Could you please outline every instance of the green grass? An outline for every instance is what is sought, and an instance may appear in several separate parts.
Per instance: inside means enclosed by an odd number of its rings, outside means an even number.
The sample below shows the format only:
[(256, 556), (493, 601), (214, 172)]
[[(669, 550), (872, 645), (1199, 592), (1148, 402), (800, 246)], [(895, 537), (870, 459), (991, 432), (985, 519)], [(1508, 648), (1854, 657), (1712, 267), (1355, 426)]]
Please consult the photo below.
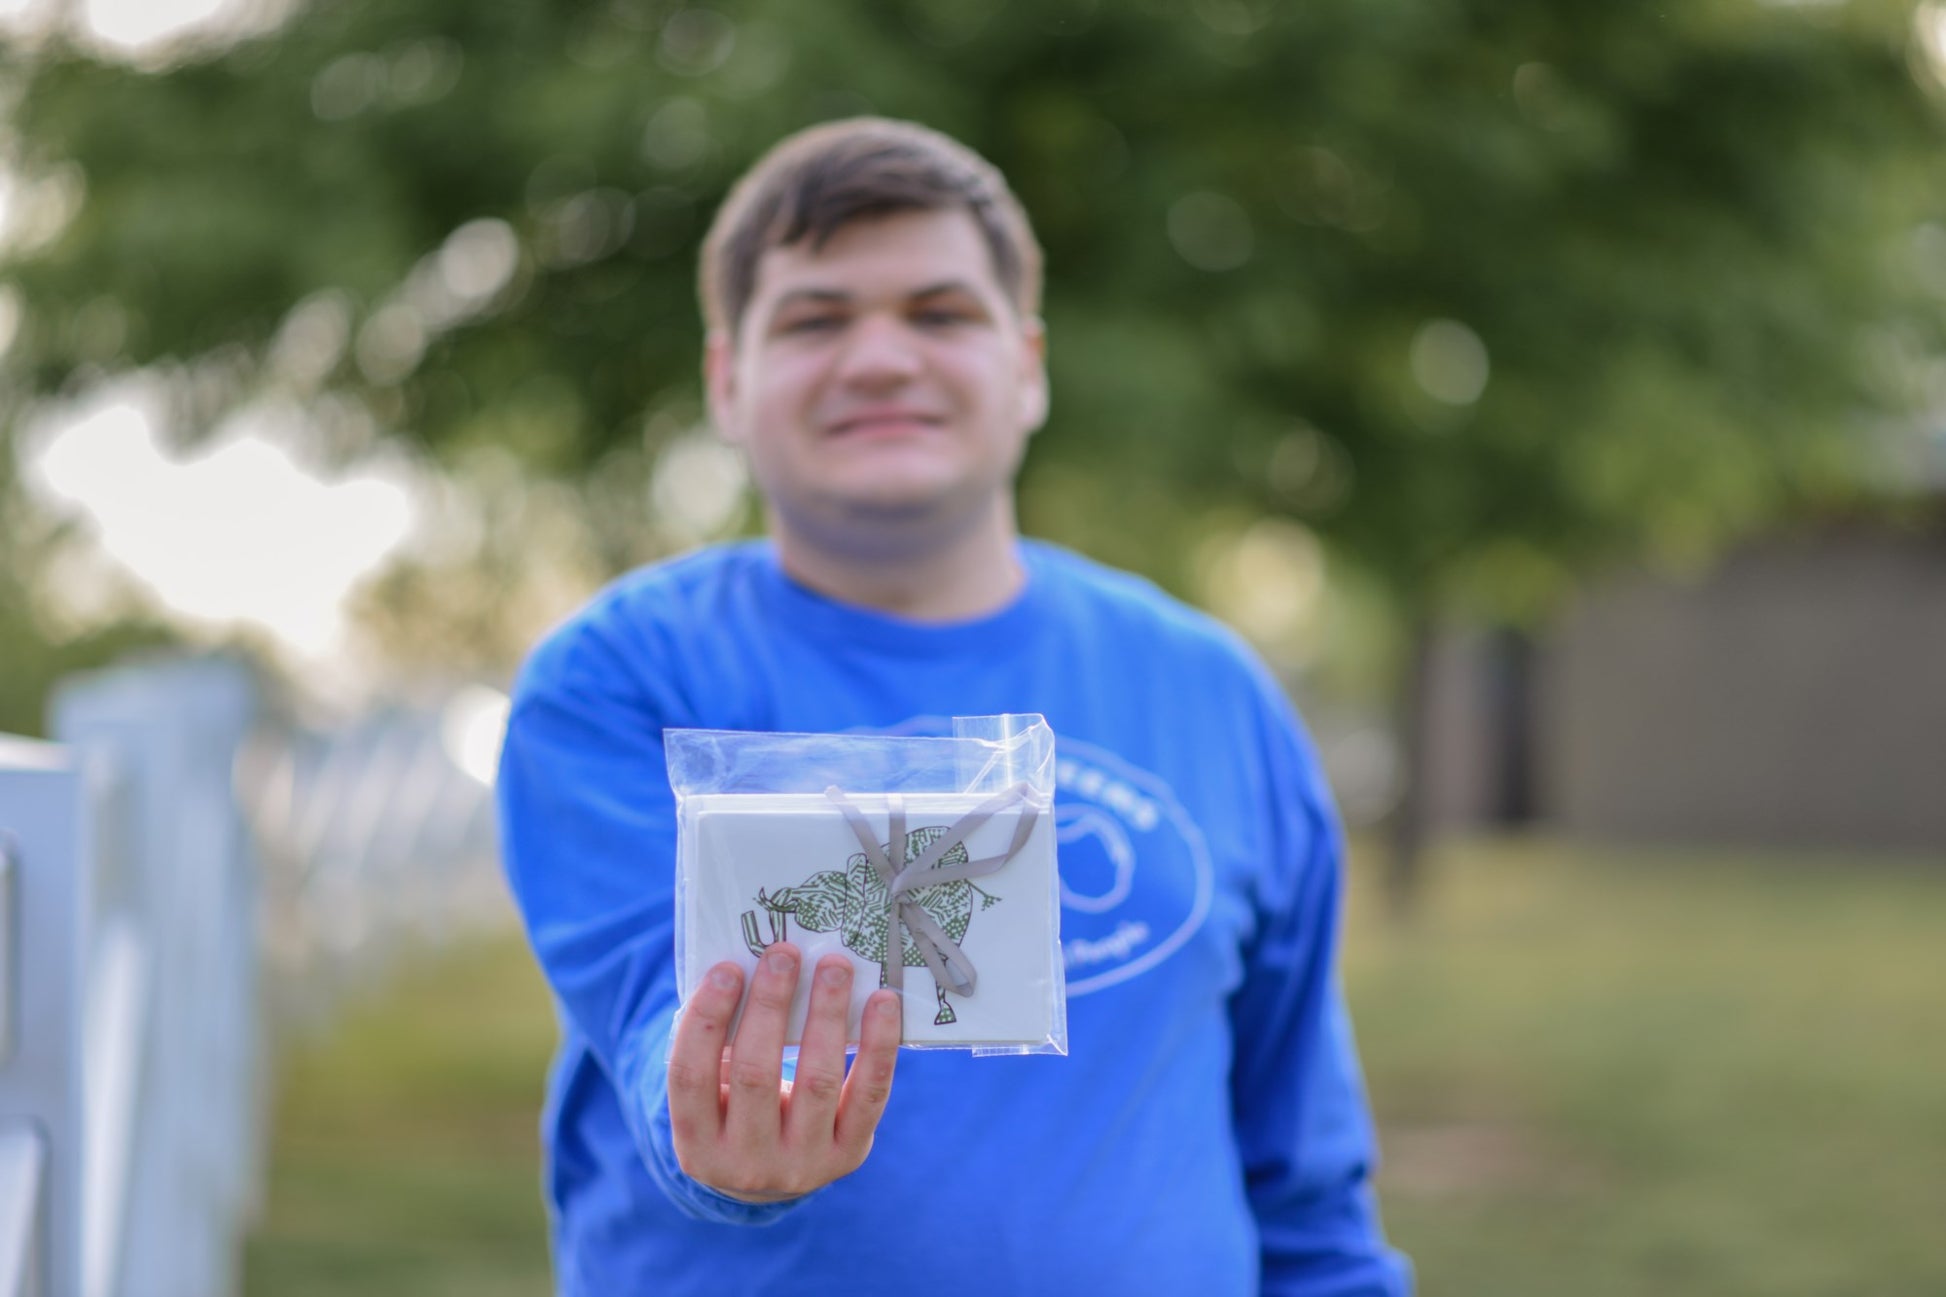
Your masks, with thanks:
[(530, 958), (517, 936), (469, 944), (395, 972), (382, 993), (348, 1005), (327, 1036), (291, 1046), (281, 1064), (275, 1101), (266, 1211), (246, 1250), (244, 1291), (250, 1297), (531, 1297), (551, 1291), (538, 1165), (538, 1121), (545, 1067), (556, 1036), (551, 1009)]
[[(1345, 968), (1387, 1160), (1379, 1184), (1390, 1233), (1419, 1265), (1424, 1291), (1444, 1297), (1683, 1295), (1702, 1297), (1937, 1297), (1946, 1284), (1946, 1004), (1946, 865), (1904, 869), (1693, 854), (1599, 853), (1544, 844), (1499, 842), (1445, 850), (1432, 863), (1436, 884), (1416, 920), (1402, 928), (1380, 923), (1365, 891), (1354, 893)], [(253, 1297), (542, 1294), (548, 1286), (534, 1128), (553, 1022), (523, 947), (504, 937), (401, 971), (383, 993), (347, 1009), (328, 1037), (290, 1050), (281, 1072), (267, 1216), (248, 1247), (245, 1290)]]
[(1387, 929), (1356, 905), (1346, 968), (1389, 1165), (1379, 1181), (1390, 1230), (1419, 1263), (1429, 1290), (1449, 1294), (1694, 1294), (1711, 1297), (1946, 1293), (1946, 904), (1946, 867), (1910, 870), (1680, 855), (1570, 853), (1550, 846), (1497, 843), (1446, 853), (1423, 919), (1403, 930)]

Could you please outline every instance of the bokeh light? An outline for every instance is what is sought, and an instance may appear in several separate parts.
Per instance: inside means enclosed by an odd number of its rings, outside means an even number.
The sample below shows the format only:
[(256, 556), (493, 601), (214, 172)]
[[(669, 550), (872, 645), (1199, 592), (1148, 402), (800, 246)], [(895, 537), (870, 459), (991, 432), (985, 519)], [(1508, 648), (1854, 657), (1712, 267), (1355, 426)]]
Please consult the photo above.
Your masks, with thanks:
[(29, 460), (29, 480), (52, 505), (85, 521), (104, 551), (178, 615), (216, 625), (246, 624), (267, 630), (301, 653), (322, 657), (342, 646), (344, 599), (356, 582), (376, 569), (408, 537), (414, 516), (411, 492), (396, 473), (368, 471), (328, 477), (301, 468), (290, 452), (242, 419), (192, 453), (171, 452), (157, 436), (153, 393), (131, 383), (105, 393), (51, 430)]

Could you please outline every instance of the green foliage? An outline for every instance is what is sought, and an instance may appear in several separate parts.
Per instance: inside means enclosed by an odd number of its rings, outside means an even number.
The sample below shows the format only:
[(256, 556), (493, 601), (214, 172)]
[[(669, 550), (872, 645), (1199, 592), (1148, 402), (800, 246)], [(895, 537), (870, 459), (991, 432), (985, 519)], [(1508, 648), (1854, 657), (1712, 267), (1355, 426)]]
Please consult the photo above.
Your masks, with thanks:
[[(695, 395), (694, 245), (734, 174), (780, 133), (821, 118), (867, 110), (928, 120), (986, 151), (1014, 180), (1047, 243), (1055, 416), (1023, 484), (1028, 525), (1184, 585), (1198, 521), (1211, 506), (1240, 504), (1299, 517), (1397, 591), (1530, 612), (1590, 558), (1646, 546), (1680, 557), (1793, 508), (1826, 506), (1853, 494), (1859, 429), (1911, 413), (1912, 395), (1885, 373), (1887, 348), (1929, 353), (1940, 323), (1910, 254), (1912, 230), (1936, 210), (1940, 114), (1914, 70), (1910, 4), (1489, 5), (1475, 0), (1202, 0), (1195, 4), (933, 0), (740, 1), (709, 9), (656, 0), (495, 6), (459, 0), (349, 0), (306, 7), (276, 32), (154, 74), (53, 50), (26, 67), (12, 121), (29, 166), (80, 165), (88, 202), (60, 239), (9, 268), (29, 311), (9, 364), (17, 382), (45, 394), (104, 369), (223, 355), (270, 359), (279, 323), (304, 300), (340, 303), (358, 340), (301, 383), (265, 362), (236, 388), (323, 382), (366, 405), (383, 431), (454, 457), (482, 444), (512, 448), (533, 471), (579, 480), (663, 435), (649, 413)], [(418, 336), (385, 308), (455, 229), (488, 217), (518, 233), (520, 266), (494, 299)]]
[(15, 580), (0, 581), (0, 732), (38, 737), (46, 736), (46, 702), (56, 684), (67, 675), (108, 665), (142, 649), (173, 643), (176, 637), (166, 628), (152, 621), (127, 621), (93, 629), (68, 639), (50, 635), (27, 594)]

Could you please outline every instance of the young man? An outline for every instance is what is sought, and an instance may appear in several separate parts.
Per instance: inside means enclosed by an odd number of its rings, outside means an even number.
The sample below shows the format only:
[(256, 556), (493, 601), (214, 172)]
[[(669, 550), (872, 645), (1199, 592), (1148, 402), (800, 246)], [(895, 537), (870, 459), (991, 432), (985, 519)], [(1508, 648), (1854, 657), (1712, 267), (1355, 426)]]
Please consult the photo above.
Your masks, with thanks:
[[(744, 452), (767, 507), (768, 540), (699, 552), (624, 578), (540, 646), (521, 675), (498, 792), (508, 873), (563, 1018), (545, 1121), (558, 1287), (572, 1297), (655, 1294), (1074, 1293), (1389, 1295), (1409, 1291), (1407, 1266), (1384, 1245), (1369, 1191), (1373, 1136), (1333, 971), (1342, 846), (1315, 758), (1277, 685), (1232, 634), (1139, 581), (1016, 534), (1011, 488), (1026, 442), (1047, 414), (1037, 250), (1024, 215), (996, 171), (955, 142), (910, 124), (862, 118), (800, 133), (762, 159), (725, 202), (703, 250), (708, 392), (716, 426)], [(1042, 712), (1056, 731), (1070, 1056), (990, 1059), (927, 1052), (899, 1057), (896, 999), (874, 992), (848, 1076), (843, 1042), (850, 969), (839, 959), (808, 971), (785, 942), (760, 961), (734, 1042), (725, 1038), (744, 986), (734, 964), (716, 968), (674, 1026), (673, 817), (662, 729), (947, 732), (950, 716)], [(792, 1080), (781, 1069), (785, 1011), (800, 976), (814, 976), (811, 1014)]]

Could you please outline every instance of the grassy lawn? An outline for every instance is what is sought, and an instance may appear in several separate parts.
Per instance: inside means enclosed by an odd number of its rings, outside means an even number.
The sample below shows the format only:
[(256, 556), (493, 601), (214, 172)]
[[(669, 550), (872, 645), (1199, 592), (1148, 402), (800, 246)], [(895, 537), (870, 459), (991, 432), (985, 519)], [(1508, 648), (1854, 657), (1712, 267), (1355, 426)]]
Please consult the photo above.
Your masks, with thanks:
[[(1946, 870), (1569, 849), (1499, 841), (1442, 852), (1424, 911), (1406, 928), (1382, 925), (1363, 891), (1354, 896), (1345, 966), (1388, 1162), (1379, 1182), (1390, 1231), (1419, 1265), (1424, 1291), (1450, 1297), (1658, 1295), (1935, 1297), (1946, 1290), (1946, 975)], [(290, 1049), (282, 1067), (266, 1218), (248, 1248), (246, 1290), (253, 1297), (544, 1294), (548, 1286), (534, 1129), (553, 1023), (522, 946), (507, 938), (465, 947), (400, 973), (382, 995), (349, 1007), (326, 1038)]]
[(1678, 855), (1596, 855), (1501, 843), (1448, 853), (1424, 920), (1405, 931), (1385, 930), (1357, 906), (1346, 968), (1389, 1162), (1380, 1184), (1391, 1230), (1419, 1262), (1429, 1291), (1451, 1294), (1694, 1294), (1711, 1297), (1946, 1293), (1946, 914), (1946, 868), (1907, 871)]
[(512, 936), (461, 946), (395, 972), (382, 993), (348, 1005), (327, 1036), (288, 1048), (275, 1095), (266, 1213), (246, 1249), (244, 1290), (248, 1297), (531, 1297), (551, 1291), (538, 1168), (538, 1117), (545, 1067), (556, 1036), (549, 1002), (523, 943)]

